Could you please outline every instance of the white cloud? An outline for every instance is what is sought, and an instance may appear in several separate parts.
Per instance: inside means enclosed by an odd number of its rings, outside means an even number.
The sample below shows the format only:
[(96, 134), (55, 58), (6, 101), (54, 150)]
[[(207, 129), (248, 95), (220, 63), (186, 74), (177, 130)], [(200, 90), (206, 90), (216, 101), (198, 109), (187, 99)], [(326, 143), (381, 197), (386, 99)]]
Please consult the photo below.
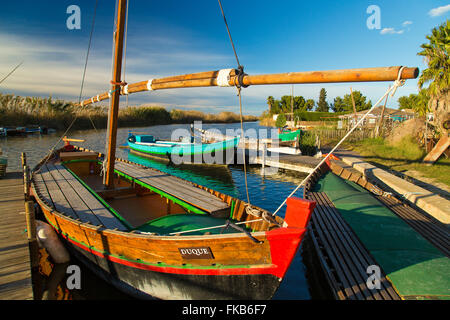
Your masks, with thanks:
[(403, 34), (404, 32), (404, 30), (401, 30), (397, 31), (393, 28), (383, 28), (380, 32), (380, 34), (384, 35), (385, 34)]
[(410, 25), (414, 23), (411, 21), (405, 21), (402, 23), (402, 27), (403, 25), (404, 27)]
[(443, 6), (432, 9), (427, 13), (432, 17), (435, 17), (440, 16), (450, 11), (450, 4)]

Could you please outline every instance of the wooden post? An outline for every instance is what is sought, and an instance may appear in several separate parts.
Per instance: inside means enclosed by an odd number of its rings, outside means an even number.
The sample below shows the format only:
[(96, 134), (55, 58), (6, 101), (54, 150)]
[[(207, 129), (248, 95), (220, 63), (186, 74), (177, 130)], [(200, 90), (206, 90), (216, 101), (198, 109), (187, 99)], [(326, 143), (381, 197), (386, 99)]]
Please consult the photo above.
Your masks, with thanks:
[(36, 270), (39, 265), (39, 249), (37, 241), (37, 232), (35, 216), (34, 201), (26, 201), (25, 204), (26, 221), (27, 233), (27, 237), (29, 242), (30, 258), (31, 266), (32, 270)]
[(353, 94), (351, 86), (350, 88), (351, 96), (353, 108), (354, 114), (354, 118), (355, 124), (357, 123), (357, 119), (356, 108), (354, 99)]
[(376, 137), (377, 137), (382, 134), (384, 125), (384, 117), (385, 109), (387, 104), (388, 96), (390, 95), (386, 95), (386, 97), (384, 105), (383, 105), (381, 114), (379, 122), (376, 129)]
[(30, 173), (28, 168), (29, 167), (25, 165), (23, 168), (23, 177), (24, 195), (24, 200), (26, 201), (29, 199), (30, 195)]
[(22, 168), (27, 165), (26, 157), (26, 153), (21, 153)]
[(26, 218), (27, 228), (27, 232), (28, 240), (31, 241), (36, 240), (36, 226), (35, 217), (34, 202), (30, 201), (26, 201), (25, 204)]
[(114, 189), (114, 173), (115, 157), (118, 121), (118, 115), (120, 98), (122, 61), (123, 55), (123, 49), (124, 31), (126, 16), (127, 4), (127, 0), (119, 0), (117, 11), (117, 23), (115, 33), (115, 41), (113, 73), (113, 77), (111, 91), (111, 102), (108, 120), (108, 141), (106, 174), (105, 185), (107, 189)]

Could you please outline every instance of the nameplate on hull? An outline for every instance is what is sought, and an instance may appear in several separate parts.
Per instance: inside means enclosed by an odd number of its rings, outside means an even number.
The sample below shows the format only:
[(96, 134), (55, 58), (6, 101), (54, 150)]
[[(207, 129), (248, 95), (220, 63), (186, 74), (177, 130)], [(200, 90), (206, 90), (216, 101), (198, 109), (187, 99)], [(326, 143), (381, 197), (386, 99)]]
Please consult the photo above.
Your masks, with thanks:
[(191, 247), (189, 248), (178, 248), (179, 251), (183, 259), (214, 259), (211, 249), (208, 247)]

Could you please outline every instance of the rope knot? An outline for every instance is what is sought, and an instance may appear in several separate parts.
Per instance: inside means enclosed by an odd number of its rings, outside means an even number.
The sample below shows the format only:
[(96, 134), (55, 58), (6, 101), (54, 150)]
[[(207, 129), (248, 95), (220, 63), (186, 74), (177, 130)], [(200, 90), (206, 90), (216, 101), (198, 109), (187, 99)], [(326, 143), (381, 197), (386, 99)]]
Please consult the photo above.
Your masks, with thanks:
[(397, 79), (394, 82), (392, 92), (390, 96), (393, 97), (395, 95), (396, 91), (399, 87), (403, 86), (406, 81), (407, 80), (401, 79), (402, 71), (403, 71), (405, 67), (403, 65), (399, 70)]
[(239, 65), (237, 69), (235, 69), (236, 74), (235, 79), (235, 85), (238, 89), (243, 88), (247, 88), (248, 86), (249, 85), (244, 85), (243, 80), (244, 76), (248, 75), (244, 72), (244, 67), (241, 65)]

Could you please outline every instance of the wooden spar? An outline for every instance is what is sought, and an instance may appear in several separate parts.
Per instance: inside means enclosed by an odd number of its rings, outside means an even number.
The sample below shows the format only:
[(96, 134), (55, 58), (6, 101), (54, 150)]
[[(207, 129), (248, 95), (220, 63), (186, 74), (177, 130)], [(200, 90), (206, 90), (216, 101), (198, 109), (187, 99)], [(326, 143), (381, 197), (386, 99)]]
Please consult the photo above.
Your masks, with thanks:
[[(288, 84), (336, 83), (345, 82), (363, 82), (386, 81), (393, 81), (397, 79), (401, 66), (387, 67), (356, 69), (350, 69), (326, 71), (296, 72), (276, 74), (254, 75), (243, 75), (242, 82), (243, 86), (257, 85)], [(152, 90), (173, 89), (178, 88), (218, 86), (219, 71), (209, 71), (191, 74), (174, 76), (158, 79), (148, 80), (130, 84), (121, 90), (121, 94), (128, 94)], [(405, 67), (401, 75), (401, 79), (416, 79), (419, 73), (419, 68), (411, 68)], [(84, 106), (97, 102), (109, 99), (109, 93), (106, 92), (80, 103)], [(238, 82), (238, 76), (233, 68), (229, 74), (228, 86), (235, 86)]]
[(105, 185), (108, 190), (114, 188), (114, 171), (115, 157), (118, 120), (119, 102), (121, 93), (118, 91), (120, 90), (123, 50), (124, 31), (127, 6), (127, 0), (119, 0), (117, 11), (117, 21), (115, 35), (114, 61), (113, 70), (113, 77), (111, 91), (111, 102), (108, 120), (108, 143), (106, 156), (107, 158), (106, 172)]

